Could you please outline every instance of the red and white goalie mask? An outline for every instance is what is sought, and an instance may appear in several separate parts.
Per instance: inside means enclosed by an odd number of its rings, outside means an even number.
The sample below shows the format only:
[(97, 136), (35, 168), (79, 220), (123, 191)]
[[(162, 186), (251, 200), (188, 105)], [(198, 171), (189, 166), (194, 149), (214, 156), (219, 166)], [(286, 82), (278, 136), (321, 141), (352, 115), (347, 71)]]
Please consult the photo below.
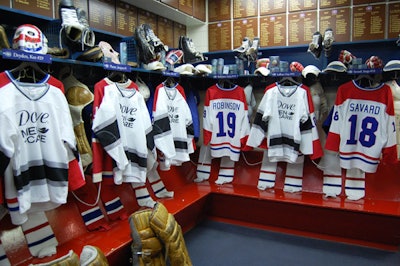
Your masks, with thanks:
[(47, 39), (38, 27), (30, 24), (23, 24), (18, 27), (14, 33), (13, 42), (12, 48), (32, 53), (45, 54), (47, 53)]

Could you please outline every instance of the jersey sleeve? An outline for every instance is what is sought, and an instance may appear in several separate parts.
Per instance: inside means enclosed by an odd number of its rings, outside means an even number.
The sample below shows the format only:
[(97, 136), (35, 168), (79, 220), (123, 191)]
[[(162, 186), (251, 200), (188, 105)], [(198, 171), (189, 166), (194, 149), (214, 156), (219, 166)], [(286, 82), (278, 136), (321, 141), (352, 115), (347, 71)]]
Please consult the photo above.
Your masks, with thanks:
[(204, 102), (203, 121), (203, 139), (204, 145), (208, 145), (210, 143), (212, 136), (213, 127), (212, 122), (210, 115), (210, 90), (209, 88), (206, 92), (205, 100)]
[(167, 105), (160, 96), (160, 91), (164, 88), (160, 84), (156, 89), (153, 106), (153, 110), (152, 114), (153, 120), (153, 129), (154, 143), (157, 148), (164, 154), (166, 158), (171, 158), (176, 155), (173, 137), (168, 114), (168, 107)]
[(92, 129), (97, 138), (99, 142), (103, 147), (106, 152), (113, 158), (116, 163), (119, 170), (125, 169), (128, 164), (128, 160), (125, 153), (121, 138), (115, 109), (114, 110), (114, 105), (111, 101), (103, 100), (94, 117), (93, 122)]

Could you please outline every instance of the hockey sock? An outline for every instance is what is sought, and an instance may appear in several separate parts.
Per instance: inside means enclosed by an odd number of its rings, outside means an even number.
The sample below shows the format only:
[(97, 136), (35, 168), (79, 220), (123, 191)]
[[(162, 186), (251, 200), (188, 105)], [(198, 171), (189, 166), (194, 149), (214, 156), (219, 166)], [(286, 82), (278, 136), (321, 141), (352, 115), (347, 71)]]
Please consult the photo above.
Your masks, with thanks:
[(234, 175), (234, 170), (235, 162), (229, 159), (231, 158), (228, 157), (222, 157), (220, 163), (220, 167), (217, 180), (214, 183), (222, 185), (220, 184), (230, 183), (233, 181)]
[(105, 219), (104, 215), (100, 208), (98, 203), (99, 199), (99, 195), (101, 188), (101, 183), (98, 183), (98, 191), (93, 191), (89, 189), (89, 183), (79, 189), (72, 192), (72, 193), (76, 199), (77, 206), (84, 221), (86, 228), (90, 231), (98, 230), (101, 231), (109, 230), (110, 228), (108, 224)]
[(318, 167), (320, 169), (323, 171), (323, 185), (322, 190), (325, 197), (336, 197), (340, 195), (342, 191), (342, 170), (340, 166), (340, 162), (339, 157), (336, 152), (333, 152), (328, 150), (324, 150), (324, 156), (320, 161)]
[(329, 173), (324, 172), (323, 175), (323, 193), (325, 197), (336, 197), (341, 194), (342, 188), (342, 178), (341, 174), (339, 175), (327, 174)]
[(262, 163), (260, 171), (259, 176), (257, 187), (260, 190), (264, 190), (268, 188), (271, 188), (275, 186), (276, 173), (277, 167), (277, 163), (275, 162), (270, 162), (267, 151), (264, 151), (263, 156)]
[(106, 212), (106, 213), (110, 220), (115, 220), (119, 219), (123, 220), (127, 219), (129, 215), (128, 214), (125, 209), (116, 191), (118, 188), (117, 186), (113, 184), (113, 180), (112, 179), (108, 180), (104, 179), (102, 182), (102, 188), (100, 193), (101, 199), (104, 205)]
[(28, 220), (23, 224), (21, 226), (25, 236), (28, 246), (30, 252), (33, 256), (41, 258), (53, 255), (57, 252), (56, 248), (58, 244), (58, 242), (44, 212), (36, 212), (28, 214)]
[(345, 189), (345, 193), (347, 197), (347, 199), (352, 200), (357, 200), (362, 199), (365, 195), (365, 172), (359, 169), (348, 169), (346, 170)]
[(11, 265), (10, 261), (8, 259), (3, 246), (1, 240), (0, 241), (0, 265), (9, 266)]
[(151, 171), (148, 171), (147, 176), (152, 188), (154, 193), (157, 198), (171, 198), (174, 196), (174, 192), (173, 191), (169, 191), (166, 189), (164, 184), (159, 175), (157, 171), (157, 165), (155, 164), (156, 165), (149, 170)]
[(138, 205), (144, 207), (148, 207), (153, 208), (156, 203), (152, 198), (149, 193), (144, 183), (131, 183), (132, 187), (134, 188), (137, 201)]
[(201, 182), (209, 179), (211, 171), (211, 160), (212, 160), (211, 156), (210, 147), (208, 146), (202, 145), (200, 148), (196, 175), (197, 173), (197, 178), (193, 180), (195, 181), (193, 182)]
[(287, 192), (298, 192), (302, 190), (303, 173), (304, 161), (303, 159), (300, 163), (287, 163), (286, 173), (283, 190)]

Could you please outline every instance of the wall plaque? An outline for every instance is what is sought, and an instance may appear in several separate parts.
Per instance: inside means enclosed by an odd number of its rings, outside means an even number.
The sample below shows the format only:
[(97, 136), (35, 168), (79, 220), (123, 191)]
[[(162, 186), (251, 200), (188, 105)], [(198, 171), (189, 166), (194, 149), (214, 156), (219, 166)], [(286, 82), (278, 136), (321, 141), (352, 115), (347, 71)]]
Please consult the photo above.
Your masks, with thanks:
[(170, 6), (175, 8), (179, 8), (179, 0), (161, 0), (161, 2), (166, 4)]
[(13, 0), (12, 3), (12, 8), (13, 8), (25, 11), (44, 16), (48, 17), (53, 18), (53, 1), (51, 0)]
[(142, 9), (138, 9), (138, 25), (145, 24), (143, 23), (149, 24), (151, 28), (155, 34), (155, 35), (159, 34), (157, 32), (157, 15), (148, 11)]
[(282, 13), (286, 12), (286, 1), (284, 0), (262, 0), (264, 1), (260, 1), (260, 14), (262, 15), (266, 15)]
[(308, 10), (312, 10), (317, 8), (317, 0), (290, 0), (289, 2), (288, 0), (289, 6), (289, 12), (301, 11)]
[(250, 18), (248, 19), (234, 20), (233, 23), (233, 42), (234, 48), (241, 46), (243, 39), (246, 37), (250, 38), (251, 40), (255, 37), (259, 37), (257, 34), (258, 25), (257, 24), (257, 19), (255, 18)]
[(193, 15), (193, 0), (179, 0), (179, 10), (189, 15)]
[(287, 38), (286, 37), (286, 14), (281, 14), (277, 15), (272, 15), (260, 18), (260, 46), (264, 47), (265, 46), (269, 47), (272, 46), (285, 46)]
[(383, 0), (353, 0), (353, 5), (361, 5), (366, 4), (377, 3), (386, 2)]
[(127, 36), (132, 36), (134, 35), (135, 29), (138, 25), (138, 21), (137, 16), (138, 16), (136, 7), (121, 1), (117, 1), (116, 5), (116, 33)]
[(289, 45), (293, 45), (308, 44), (312, 41), (312, 36), (317, 30), (316, 19), (317, 21), (317, 11), (307, 11), (309, 12), (293, 13), (288, 15), (288, 19), (289, 23), (288, 28), (288, 37)]
[(258, 12), (258, 9), (257, 0), (233, 0), (233, 8), (234, 18), (239, 18), (252, 17), (257, 16)]
[(209, 23), (208, 27), (209, 31), (209, 51), (231, 50), (231, 23), (229, 22), (221, 22), (217, 23)]
[(9, 8), (11, 7), (10, 2), (9, 0), (0, 0), (0, 6), (10, 7)]
[(398, 38), (398, 37), (400, 33), (400, 3), (392, 3), (387, 6), (389, 6), (388, 11), (389, 9), (388, 20), (388, 38)]
[(346, 6), (350, 6), (351, 2), (351, 0), (320, 0), (320, 8), (328, 8), (337, 7)]
[(354, 41), (369, 40), (384, 39), (385, 35), (385, 4), (380, 5), (354, 7), (353, 8), (353, 33), (352, 40)]
[(229, 20), (231, 16), (231, 11), (230, 13), (231, 7), (231, 1), (229, 0), (222, 0), (218, 1), (208, 1), (208, 16), (209, 22), (211, 22)]
[(197, 18), (202, 21), (206, 21), (206, 7), (205, 0), (193, 0), (193, 15), (196, 19)]
[(335, 40), (335, 41), (340, 42), (350, 42), (350, 27), (351, 29), (350, 7), (343, 7), (345, 8), (340, 8), (325, 10), (320, 10), (320, 27), (322, 36), (327, 28), (332, 28)]
[(174, 25), (173, 21), (159, 16), (157, 20), (157, 33), (158, 33), (157, 37), (166, 45), (168, 45), (168, 47), (172, 48), (174, 45), (173, 38), (174, 40)]
[(94, 28), (106, 31), (115, 33), (116, 29), (115, 20), (116, 22), (115, 11), (115, 2), (112, 0), (88, 0), (89, 6), (89, 25)]

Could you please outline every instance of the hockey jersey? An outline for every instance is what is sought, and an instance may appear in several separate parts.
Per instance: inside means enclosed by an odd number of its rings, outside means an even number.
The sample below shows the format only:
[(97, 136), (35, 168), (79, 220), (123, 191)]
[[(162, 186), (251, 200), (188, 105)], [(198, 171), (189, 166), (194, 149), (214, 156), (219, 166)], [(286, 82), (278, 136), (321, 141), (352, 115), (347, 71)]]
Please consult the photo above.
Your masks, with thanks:
[[(104, 149), (102, 145), (94, 133), (92, 136), (92, 149), (93, 155), (92, 170), (93, 182), (98, 183), (96, 182), (104, 181), (110, 184), (114, 183), (113, 176), (114, 178), (113, 170), (115, 166), (113, 159)], [(98, 82), (94, 86), (94, 95), (92, 115), (92, 121), (103, 100), (104, 95), (107, 87), (115, 83), (106, 77)], [(129, 80), (125, 83), (120, 83), (119, 86), (129, 89), (133, 89), (138, 90), (137, 84)]]
[[(97, 86), (103, 94), (100, 105), (95, 107), (92, 129), (96, 140), (113, 160), (115, 164), (115, 168), (111, 169), (104, 169), (114, 176), (114, 184), (120, 184), (123, 182), (131, 182), (144, 183), (146, 179), (147, 167), (147, 159), (148, 149), (153, 150), (154, 146), (151, 121), (143, 96), (138, 91), (135, 86), (126, 88), (128, 84), (120, 84), (103, 80), (101, 85), (106, 85), (101, 87)], [(101, 158), (96, 157), (96, 160)]]
[(154, 104), (152, 113), (154, 117), (161, 117), (166, 113), (168, 114), (169, 122), (172, 134), (172, 141), (170, 144), (171, 148), (175, 150), (175, 156), (168, 158), (164, 158), (163, 164), (165, 169), (169, 169), (169, 165), (179, 165), (190, 160), (189, 154), (193, 153), (195, 149), (194, 142), (192, 115), (188, 105), (183, 87), (177, 83), (172, 87), (168, 87), (165, 83), (161, 83), (156, 89), (154, 99)]
[[(247, 145), (253, 147), (257, 147), (261, 145), (262, 141), (266, 138), (266, 142), (268, 158), (272, 162), (282, 161), (292, 163), (297, 162), (299, 153), (310, 155), (314, 154), (313, 144), (314, 140), (313, 131), (314, 124), (312, 118), (310, 108), (312, 111), (312, 101), (310, 104), (309, 90), (305, 87), (301, 85), (284, 86), (276, 83), (267, 87), (260, 103), (258, 109), (248, 140)], [(318, 142), (318, 138), (314, 141)]]
[(381, 159), (386, 162), (393, 163), (397, 161), (395, 121), (394, 116), (393, 97), (389, 86), (380, 83), (377, 87), (365, 88), (358, 85), (356, 81), (349, 81), (339, 87), (337, 93), (332, 116), (332, 120), (325, 145), (326, 149), (339, 152), (340, 158), (340, 167), (347, 169), (357, 168), (367, 172), (372, 173), (376, 172), (379, 163)]
[(250, 129), (250, 126), (248, 116), (248, 108), (244, 91), (242, 87), (235, 85), (231, 88), (222, 88), (219, 84), (215, 84), (207, 89), (204, 103), (203, 124), (203, 137), (204, 145), (210, 145), (211, 153), (211, 157), (218, 158), (228, 156), (234, 161), (238, 161), (239, 159), (241, 149), (245, 146)]
[(72, 121), (67, 101), (63, 93), (62, 83), (48, 74), (40, 83), (25, 83), (16, 81), (10, 72), (0, 73), (0, 122), (1, 126), (0, 139), (0, 150), (1, 166), (0, 173), (4, 174), (5, 195), (13, 224), (21, 224), (27, 220), (26, 212), (40, 211), (52, 209), (66, 202), (68, 193), (68, 184), (75, 189), (85, 184), (82, 168), (75, 160), (79, 157), (76, 147), (76, 141), (73, 129)]

